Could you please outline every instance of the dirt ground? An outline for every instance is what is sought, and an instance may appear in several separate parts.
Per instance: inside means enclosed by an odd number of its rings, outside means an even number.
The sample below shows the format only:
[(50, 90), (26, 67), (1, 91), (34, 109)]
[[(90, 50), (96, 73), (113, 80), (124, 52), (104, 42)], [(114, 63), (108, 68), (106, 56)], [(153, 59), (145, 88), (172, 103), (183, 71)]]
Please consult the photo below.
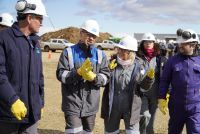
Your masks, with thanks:
[[(61, 94), (60, 83), (56, 78), (56, 74), (55, 74), (58, 61), (60, 54), (60, 52), (53, 53), (52, 52), (50, 57), (49, 58), (49, 53), (45, 52), (43, 52), (43, 67), (44, 71), (45, 87), (45, 104), (43, 117), (39, 123), (39, 134), (63, 134), (65, 126), (64, 117), (63, 113), (61, 110)], [(155, 130), (156, 134), (165, 134), (167, 133), (167, 129), (168, 115), (164, 116), (158, 109), (155, 125)], [(97, 115), (95, 127), (93, 134), (103, 134), (104, 128), (103, 124), (103, 120), (100, 117), (99, 112)], [(123, 122), (121, 122), (121, 128), (120, 126), (121, 133), (124, 133), (124, 129)], [(107, 54), (109, 53), (108, 51)]]

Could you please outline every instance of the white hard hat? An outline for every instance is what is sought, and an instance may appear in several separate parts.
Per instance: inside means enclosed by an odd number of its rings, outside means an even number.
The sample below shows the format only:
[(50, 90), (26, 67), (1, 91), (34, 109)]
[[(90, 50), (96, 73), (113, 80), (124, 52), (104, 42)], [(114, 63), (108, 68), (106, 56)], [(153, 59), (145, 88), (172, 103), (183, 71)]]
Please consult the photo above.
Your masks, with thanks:
[(197, 32), (192, 31), (194, 30), (188, 29), (185, 30), (179, 29), (177, 31), (177, 37), (178, 35), (177, 39), (177, 43), (181, 43), (194, 42), (198, 42), (199, 44), (199, 38), (197, 34), (195, 33)]
[(17, 2), (15, 7), (18, 13), (26, 14), (30, 13), (43, 16), (47, 16), (46, 10), (44, 4), (43, 5), (42, 0), (21, 0), (17, 1)]
[(120, 42), (116, 45), (116, 47), (120, 47), (119, 48), (133, 51), (137, 51), (138, 49), (138, 44), (136, 39), (131, 36), (127, 35), (128, 36), (123, 37)]
[(97, 21), (93, 20), (88, 20), (84, 22), (81, 27), (83, 29), (90, 33), (91, 33), (99, 37), (99, 23), (98, 25)]
[(144, 40), (149, 41), (154, 41), (155, 43), (156, 39), (155, 41), (155, 36), (151, 33), (144, 33), (143, 38), (142, 36), (142, 41), (146, 41)]
[(13, 22), (14, 24), (14, 19), (11, 14), (7, 13), (3, 13), (1, 14), (0, 15), (0, 25), (8, 26), (8, 27), (12, 26)]

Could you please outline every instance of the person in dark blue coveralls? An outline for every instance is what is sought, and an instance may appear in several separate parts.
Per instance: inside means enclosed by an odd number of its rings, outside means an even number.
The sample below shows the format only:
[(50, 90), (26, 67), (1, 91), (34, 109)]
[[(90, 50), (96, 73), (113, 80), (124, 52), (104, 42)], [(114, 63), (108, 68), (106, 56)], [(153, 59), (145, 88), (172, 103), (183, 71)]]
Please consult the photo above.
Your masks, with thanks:
[(168, 92), (169, 85), (171, 84), (169, 103), (168, 108), (169, 106), (169, 116), (170, 114), (168, 133), (171, 134), (181, 134), (185, 123), (186, 125), (186, 129), (188, 134), (200, 134), (200, 57), (197, 53), (197, 47), (199, 40), (198, 36), (193, 30), (189, 29), (183, 30), (178, 28), (177, 33), (177, 42), (179, 45), (179, 53), (169, 59), (164, 68), (163, 74), (161, 78), (160, 85), (158, 106), (162, 113), (166, 114), (167, 110), (168, 110), (167, 105), (167, 101), (166, 96)]
[(42, 68), (41, 51), (39, 43), (39, 36), (36, 35), (39, 31), (43, 18), (46, 14), (45, 8), (41, 0), (21, 0), (16, 2), (17, 17), (17, 21), (9, 28), (0, 31), (0, 96), (0, 134), (38, 134), (37, 129), (37, 123), (40, 119), (42, 110), (44, 106), (44, 84)]

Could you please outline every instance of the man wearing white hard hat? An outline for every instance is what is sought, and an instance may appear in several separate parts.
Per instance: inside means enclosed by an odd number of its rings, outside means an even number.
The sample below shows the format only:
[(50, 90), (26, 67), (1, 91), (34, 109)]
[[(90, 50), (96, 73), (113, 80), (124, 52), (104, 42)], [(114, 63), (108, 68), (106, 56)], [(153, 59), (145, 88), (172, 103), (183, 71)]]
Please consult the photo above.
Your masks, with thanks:
[(0, 30), (2, 30), (6, 28), (11, 27), (14, 22), (14, 20), (12, 16), (13, 15), (11, 15), (8, 13), (4, 13), (0, 14)]
[(121, 39), (120, 43), (115, 46), (119, 49), (118, 50), (116, 59), (113, 59), (109, 65), (109, 67), (112, 71), (111, 76), (111, 80), (106, 86), (103, 94), (101, 116), (104, 120), (105, 130), (105, 134), (116, 134), (120, 133), (119, 128), (120, 124), (120, 120), (123, 119), (125, 124), (126, 134), (139, 134), (140, 108), (141, 110), (141, 99), (139, 93), (139, 86), (146, 90), (150, 88), (154, 80), (154, 73), (150, 70), (146, 72), (148, 72), (146, 76), (144, 76), (144, 71), (140, 63), (141, 62), (139, 58), (137, 58), (135, 53), (138, 49), (138, 44), (136, 39), (130, 36), (126, 36)]
[[(200, 134), (200, 57), (196, 50), (199, 40), (198, 36), (193, 30), (189, 29), (177, 29), (177, 41), (179, 49), (178, 54), (170, 58), (166, 64), (160, 81), (160, 85), (158, 105), (159, 108), (162, 113), (166, 113), (169, 106), (169, 115), (170, 117), (168, 125), (168, 134), (178, 134), (182, 133), (184, 125), (186, 125), (186, 130), (188, 134)], [(167, 95), (170, 83), (171, 85), (169, 101), (169, 105), (166, 96)]]
[(95, 124), (95, 120), (96, 114), (98, 110), (100, 99), (100, 87), (106, 85), (109, 79), (110, 74), (107, 61), (107, 57), (103, 51), (99, 50), (93, 45), (96, 39), (99, 35), (99, 26), (96, 20), (86, 20), (82, 25), (80, 29), (80, 38), (79, 42), (75, 45), (64, 49), (60, 57), (58, 64), (56, 73), (57, 75), (57, 79), (61, 82), (62, 88), (62, 109), (64, 113), (66, 122), (65, 134), (92, 134), (93, 129)]
[(35, 34), (39, 32), (39, 29), (42, 24), (43, 16), (46, 16), (46, 11), (44, 6), (41, 0), (18, 0), (15, 7), (17, 11), (17, 21), (10, 27), (4, 30), (0, 31), (0, 90), (0, 134), (38, 134), (37, 129), (37, 122), (40, 120), (43, 107), (44, 107), (44, 86), (42, 66), (41, 55), (41, 51), (39, 43), (39, 37)]

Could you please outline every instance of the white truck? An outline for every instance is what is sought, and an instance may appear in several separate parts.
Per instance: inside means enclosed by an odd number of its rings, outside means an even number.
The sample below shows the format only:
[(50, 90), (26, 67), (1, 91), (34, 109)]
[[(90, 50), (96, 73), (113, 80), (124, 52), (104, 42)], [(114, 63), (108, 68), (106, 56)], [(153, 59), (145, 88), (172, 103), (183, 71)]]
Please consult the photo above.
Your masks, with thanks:
[(103, 42), (101, 43), (97, 43), (93, 44), (99, 49), (104, 50), (110, 49), (108, 50), (113, 50), (115, 46), (115, 43), (113, 41), (107, 40), (103, 40)]
[(50, 39), (49, 41), (45, 42), (41, 42), (40, 45), (41, 43), (41, 48), (46, 52), (47, 52), (51, 50), (53, 52), (55, 52), (57, 50), (62, 50), (67, 47), (74, 45), (75, 44), (71, 43), (65, 39)]

